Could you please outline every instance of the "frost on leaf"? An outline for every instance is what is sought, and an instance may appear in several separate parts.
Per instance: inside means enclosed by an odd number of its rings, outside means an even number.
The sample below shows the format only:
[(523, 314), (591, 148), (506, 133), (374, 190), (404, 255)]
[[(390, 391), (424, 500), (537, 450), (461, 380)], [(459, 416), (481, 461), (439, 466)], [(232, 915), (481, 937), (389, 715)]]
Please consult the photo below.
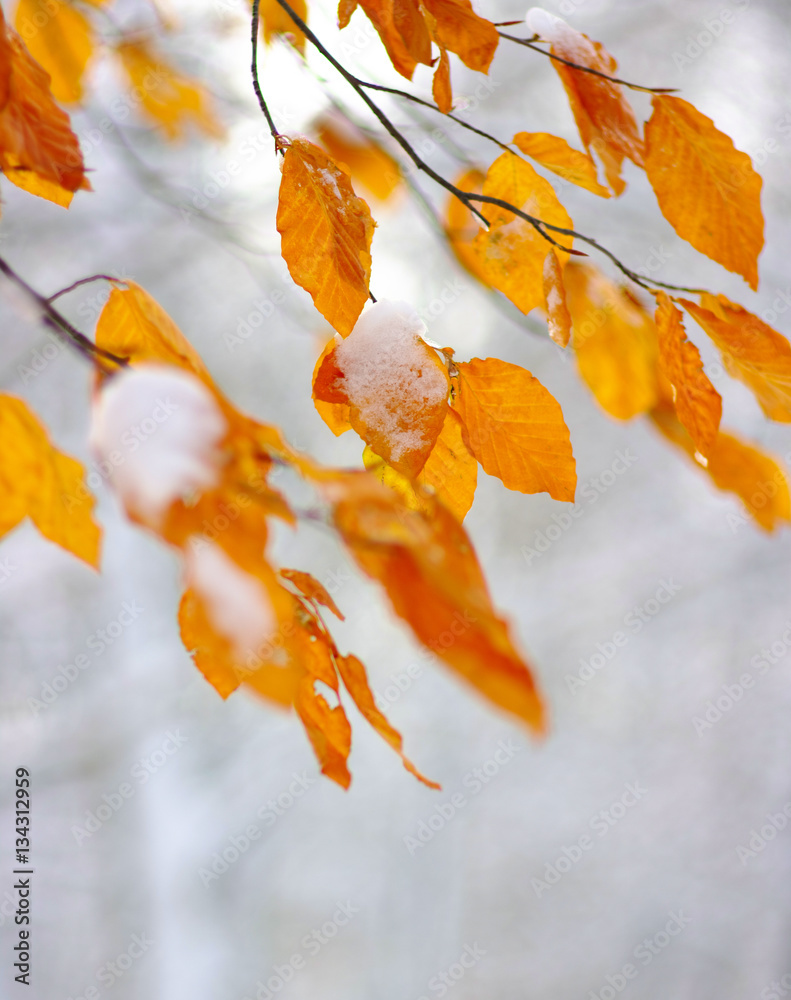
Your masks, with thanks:
[(423, 341), (424, 323), (407, 304), (380, 301), (370, 307), (362, 316), (347, 339), (338, 344), (323, 360), (314, 384), (314, 395), (328, 404), (348, 404), (351, 426), (392, 467), (410, 477), (416, 476), (425, 463), (442, 429), (449, 386), (447, 371), (434, 350)]
[[(222, 458), (220, 445), (227, 431), (226, 420), (208, 389), (192, 375), (167, 366), (147, 364), (119, 373), (104, 385), (94, 406), (92, 418), (91, 444), (99, 459), (113, 467), (113, 484), (130, 516), (156, 530), (162, 527), (166, 515), (175, 501), (215, 485), (219, 481)], [(111, 456), (121, 456), (122, 461), (113, 462)]]

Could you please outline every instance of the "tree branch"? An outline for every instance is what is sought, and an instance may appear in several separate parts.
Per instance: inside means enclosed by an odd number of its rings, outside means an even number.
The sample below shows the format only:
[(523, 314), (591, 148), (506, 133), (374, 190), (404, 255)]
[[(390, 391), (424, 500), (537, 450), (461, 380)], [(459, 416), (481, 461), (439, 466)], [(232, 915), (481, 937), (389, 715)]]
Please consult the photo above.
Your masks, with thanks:
[(260, 16), (259, 9), (260, 0), (253, 0), (252, 7), (252, 23), (251, 34), (252, 54), (251, 71), (254, 91), (261, 109), (265, 117), (277, 150), (279, 134), (262, 93), (258, 76), (258, 45), (259, 23)]

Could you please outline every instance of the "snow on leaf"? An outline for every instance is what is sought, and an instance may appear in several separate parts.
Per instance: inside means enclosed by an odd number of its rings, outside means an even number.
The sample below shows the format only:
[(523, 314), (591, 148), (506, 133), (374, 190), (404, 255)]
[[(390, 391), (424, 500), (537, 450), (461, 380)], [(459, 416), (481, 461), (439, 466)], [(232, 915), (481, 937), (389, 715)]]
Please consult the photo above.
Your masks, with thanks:
[(277, 228), (281, 235), (281, 251), (293, 280), (310, 294), (317, 309), (343, 337), (350, 333), (368, 298), (371, 262), (370, 249), (374, 226), (367, 204), (355, 195), (348, 175), (322, 150), (304, 138), (293, 139), (285, 152), (277, 215)]
[(758, 284), (757, 260), (764, 243), (764, 222), (760, 201), (762, 180), (753, 168), (748, 155), (736, 149), (731, 139), (717, 129), (712, 121), (683, 99), (666, 95), (658, 95), (653, 98), (653, 113), (646, 126), (646, 174), (656, 194), (661, 211), (679, 235), (699, 251), (719, 263), (729, 271), (740, 274), (754, 291)]
[[(491, 225), (488, 230), (481, 228), (474, 242), (481, 270), (488, 284), (502, 292), (525, 314), (544, 304), (543, 270), (546, 254), (551, 245), (532, 224), (499, 206), (486, 204), (482, 206)], [(572, 229), (572, 221), (559, 201), (551, 185), (520, 157), (507, 151), (495, 161), (489, 169), (483, 185), (483, 194), (504, 200), (532, 216), (559, 227)], [(567, 245), (571, 247), (571, 238), (563, 237)], [(562, 261), (569, 256), (559, 251)]]
[(709, 457), (717, 439), (722, 409), (722, 399), (704, 372), (699, 351), (687, 338), (680, 312), (665, 293), (659, 292), (657, 296), (656, 322), (658, 335), (659, 359), (660, 370), (675, 389), (675, 407), (679, 419), (690, 435), (698, 451), (705, 457)]
[(421, 339), (426, 327), (411, 307), (403, 303), (379, 301), (364, 312), (347, 339), (338, 344), (323, 360), (314, 384), (314, 395), (328, 403), (349, 404), (349, 421), (360, 436), (391, 466), (408, 476), (415, 476), (424, 464), (442, 428), (449, 387), (447, 371), (435, 352)]
[(512, 142), (523, 153), (560, 177), (601, 197), (610, 198), (610, 191), (599, 183), (597, 173), (596, 165), (589, 153), (582, 152), (573, 148), (562, 138), (546, 133), (537, 133), (519, 132), (513, 136)]
[(529, 371), (509, 363), (490, 358), (457, 364), (459, 382), (453, 406), (463, 423), (462, 434), (466, 445), (487, 473), (500, 479), (507, 488), (526, 493), (548, 492), (555, 500), (574, 501), (576, 473), (568, 429), (558, 402)]
[[(564, 85), (583, 144), (587, 150), (593, 149), (602, 161), (608, 182), (617, 196), (624, 190), (625, 184), (621, 177), (621, 168), (624, 158), (630, 159), (638, 166), (643, 166), (644, 146), (634, 115), (621, 86), (594, 74), (577, 70), (553, 59), (553, 65)], [(526, 19), (528, 28), (550, 44), (552, 54), (609, 76), (615, 75), (617, 62), (598, 42), (594, 42), (559, 18), (539, 8), (530, 8)]]
[(92, 515), (95, 501), (85, 485), (83, 465), (56, 449), (50, 442), (45, 428), (22, 400), (0, 393), (0, 537), (11, 530), (28, 515), (43, 536), (98, 569), (101, 532)]

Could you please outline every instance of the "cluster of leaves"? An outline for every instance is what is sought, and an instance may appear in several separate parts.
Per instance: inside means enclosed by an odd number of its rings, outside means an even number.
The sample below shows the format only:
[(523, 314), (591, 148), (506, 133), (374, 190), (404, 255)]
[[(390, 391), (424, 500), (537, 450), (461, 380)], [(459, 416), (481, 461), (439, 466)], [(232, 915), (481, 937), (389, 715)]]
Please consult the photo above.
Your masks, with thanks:
[[(272, 517), (295, 527), (302, 514), (272, 482), (273, 469), (287, 470), (312, 491), (320, 515), (365, 574), (377, 582), (416, 638), (488, 699), (541, 733), (546, 717), (531, 671), (492, 604), (475, 552), (462, 523), (474, 499), (478, 465), (513, 490), (573, 502), (577, 475), (569, 432), (555, 397), (527, 370), (499, 358), (456, 360), (452, 347), (434, 347), (408, 306), (383, 302), (369, 305), (374, 221), (352, 178), (386, 199), (398, 183), (399, 167), (389, 152), (368, 135), (356, 137), (330, 116), (316, 122), (315, 140), (277, 133), (255, 75), (258, 18), (266, 41), (283, 34), (300, 54), (308, 41), (327, 54), (308, 26), (304, 0), (253, 3), (254, 84), (283, 163), (276, 224), (288, 270), (336, 332), (315, 364), (314, 405), (335, 435), (354, 430), (364, 441), (363, 471), (329, 469), (290, 448), (278, 428), (243, 415), (218, 389), (198, 354), (156, 302), (137, 284), (116, 281), (90, 342), (0, 261), (0, 268), (34, 297), (46, 322), (97, 365), (94, 444), (99, 448), (119, 389), (143, 393), (131, 376), (175, 378), (216, 433), (202, 456), (182, 456), (192, 478), (153, 507), (141, 484), (118, 478), (115, 485), (129, 517), (173, 547), (183, 561), (185, 587), (178, 615), (182, 637), (198, 668), (223, 698), (243, 685), (279, 705), (295, 708), (325, 774), (347, 788), (351, 730), (342, 703), (343, 689), (415, 776), (432, 786), (403, 755), (401, 737), (377, 708), (360, 659), (340, 653), (322, 614), (343, 615), (322, 585), (304, 571), (277, 567), (268, 551)], [(603, 409), (619, 421), (645, 415), (721, 488), (737, 493), (762, 529), (791, 519), (788, 481), (774, 459), (720, 429), (722, 402), (684, 328), (684, 311), (713, 339), (728, 373), (748, 386), (769, 419), (791, 423), (791, 346), (782, 335), (722, 295), (642, 280), (591, 239), (578, 233), (551, 185), (528, 160), (603, 199), (624, 193), (623, 160), (644, 169), (666, 219), (690, 245), (755, 286), (763, 233), (759, 179), (747, 157), (707, 118), (682, 98), (655, 92), (651, 119), (640, 128), (606, 49), (541, 10), (527, 15), (534, 37), (517, 41), (549, 56), (566, 90), (584, 151), (551, 134), (518, 132), (487, 170), (469, 169), (453, 183), (431, 172), (371, 99), (368, 104), (402, 150), (452, 194), (443, 223), (449, 246), (475, 280), (506, 295), (522, 313), (544, 311), (549, 336), (564, 349), (571, 342), (582, 377)], [(12, 183), (63, 206), (88, 184), (78, 142), (60, 103), (81, 100), (84, 73), (100, 37), (93, 21), (101, 2), (79, 10), (66, 1), (20, 0), (15, 21), (23, 37), (34, 23), (29, 47), (3, 19), (0, 23), (0, 167)], [(0, 536), (29, 516), (43, 534), (98, 569), (100, 534), (80, 464), (57, 451), (25, 402), (0, 395)], [(449, 52), (476, 71), (487, 72), (503, 35), (464, 0), (359, 0), (397, 71), (410, 80), (417, 65), (437, 65), (432, 89), (438, 112), (452, 112)], [(200, 86), (162, 63), (149, 42), (123, 36), (103, 42), (141, 92), (143, 109), (173, 138), (191, 121), (211, 136), (221, 133)], [(572, 261), (575, 239), (603, 252), (655, 302), (611, 281), (591, 264)], [(358, 3), (340, 0), (339, 24), (347, 25)], [(343, 73), (360, 94), (362, 81)]]

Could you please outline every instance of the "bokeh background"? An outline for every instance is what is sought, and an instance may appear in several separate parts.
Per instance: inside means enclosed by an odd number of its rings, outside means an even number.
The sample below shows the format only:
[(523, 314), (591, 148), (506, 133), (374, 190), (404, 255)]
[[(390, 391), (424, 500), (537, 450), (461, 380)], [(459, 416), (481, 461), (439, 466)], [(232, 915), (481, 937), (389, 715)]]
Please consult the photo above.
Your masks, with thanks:
[[(321, 779), (300, 723), (242, 692), (223, 702), (193, 668), (176, 631), (179, 567), (164, 547), (125, 521), (105, 485), (96, 488), (105, 536), (102, 574), (95, 574), (24, 525), (0, 544), (1, 855), (2, 996), (22, 994), (12, 977), (10, 908), (13, 768), (23, 764), (33, 773), (34, 985), (26, 994), (47, 1000), (98, 996), (158, 1000), (412, 1000), (449, 994), (457, 1000), (511, 1000), (768, 998), (773, 979), (791, 987), (791, 834), (782, 811), (791, 802), (788, 566), (791, 535), (765, 535), (643, 420), (620, 425), (604, 415), (537, 317), (526, 319), (465, 276), (443, 247), (429, 215), (406, 192), (386, 205), (377, 203), (372, 288), (379, 298), (406, 299), (425, 314), (433, 340), (454, 346), (460, 358), (495, 356), (530, 368), (559, 399), (571, 431), (581, 484), (576, 519), (557, 522), (564, 505), (511, 492), (483, 474), (467, 523), (498, 604), (510, 617), (549, 701), (552, 732), (539, 744), (438, 665), (423, 663), (406, 630), (323, 531), (277, 531), (276, 555), (283, 565), (307, 568), (329, 585), (348, 620), (336, 630), (340, 645), (359, 654), (410, 755), (444, 790), (420, 786), (356, 714), (350, 792)], [(96, 190), (78, 196), (68, 213), (4, 184), (0, 252), (35, 287), (46, 294), (96, 271), (134, 278), (166, 306), (235, 402), (261, 419), (279, 422), (291, 442), (327, 462), (359, 466), (361, 445), (352, 433), (335, 440), (310, 404), (310, 375), (327, 330), (305, 294), (287, 278), (274, 225), (278, 172), (267, 130), (251, 95), (245, 3), (166, 4), (179, 28), (161, 43), (169, 58), (208, 83), (229, 133), (222, 144), (195, 136), (175, 146), (125, 105), (124, 82), (100, 59), (87, 108), (74, 114)], [(607, 45), (628, 80), (677, 88), (751, 155), (763, 176), (767, 236), (759, 295), (675, 238), (641, 172), (626, 164), (626, 196), (609, 202), (560, 186), (576, 225), (655, 277), (721, 290), (791, 334), (790, 210), (791, 121), (788, 2), (548, 0), (548, 8)], [(0, 389), (27, 398), (62, 448), (91, 462), (86, 443), (91, 375), (83, 361), (53, 344), (11, 289), (3, 287)], [(545, 58), (502, 42), (487, 86), (452, 60), (459, 114), (506, 139), (519, 130), (555, 132), (579, 144), (560, 83)], [(263, 87), (282, 130), (303, 132), (331, 94), (368, 125), (364, 111), (315, 52), (305, 67), (281, 44), (261, 57)], [(384, 106), (422, 148), (431, 166), (453, 175), (459, 149), (486, 167), (498, 151), (450, 123), (384, 99)], [(310, 0), (311, 22), (330, 49), (367, 78), (400, 85), (361, 12), (338, 34), (330, 2)], [(719, 377), (727, 426), (782, 457), (791, 451), (787, 428), (766, 423), (745, 388)], [(63, 309), (89, 333), (107, 293), (98, 283), (63, 299)], [(756, 682), (706, 727), (695, 721), (746, 672)], [(87, 819), (126, 782), (134, 791), (102, 826), (85, 835)], [(568, 682), (624, 629), (630, 637), (582, 686)], [(114, 8), (121, 23), (154, 27), (154, 9), (125, 0)], [(91, 662), (45, 706), (36, 703), (80, 653)], [(126, 603), (142, 610), (101, 652), (95, 636), (114, 622)], [(521, 17), (523, 9), (502, 0), (477, 6), (492, 21)], [(216, 176), (241, 157), (245, 169), (222, 189)], [(437, 207), (445, 200), (428, 179), (413, 178)], [(107, 113), (118, 123), (107, 135), (92, 131)], [(631, 94), (643, 119), (650, 113), (646, 96)], [(415, 89), (429, 94), (430, 78), (421, 67)], [(768, 670), (754, 659), (775, 643)], [(715, 354), (689, 325), (708, 362)], [(642, 608), (639, 632), (623, 623)]]

